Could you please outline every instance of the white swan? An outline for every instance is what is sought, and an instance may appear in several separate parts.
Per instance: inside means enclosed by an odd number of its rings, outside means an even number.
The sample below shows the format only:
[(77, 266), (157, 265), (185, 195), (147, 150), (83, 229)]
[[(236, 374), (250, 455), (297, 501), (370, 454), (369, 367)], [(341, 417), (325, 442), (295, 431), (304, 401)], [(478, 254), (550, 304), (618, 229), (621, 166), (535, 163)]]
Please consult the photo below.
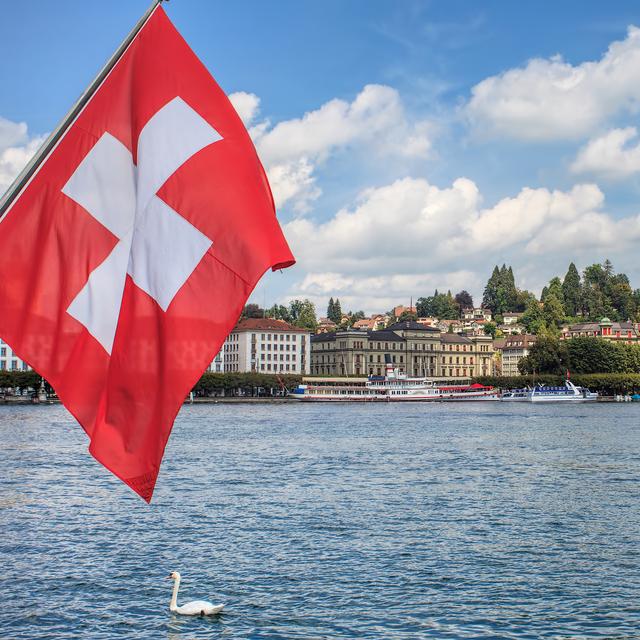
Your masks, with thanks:
[(224, 604), (214, 605), (210, 601), (199, 600), (191, 601), (181, 606), (177, 606), (177, 598), (181, 577), (179, 572), (172, 572), (168, 577), (174, 580), (173, 592), (170, 604), (170, 611), (182, 615), (187, 615), (196, 616), (215, 615), (221, 612), (224, 608)]

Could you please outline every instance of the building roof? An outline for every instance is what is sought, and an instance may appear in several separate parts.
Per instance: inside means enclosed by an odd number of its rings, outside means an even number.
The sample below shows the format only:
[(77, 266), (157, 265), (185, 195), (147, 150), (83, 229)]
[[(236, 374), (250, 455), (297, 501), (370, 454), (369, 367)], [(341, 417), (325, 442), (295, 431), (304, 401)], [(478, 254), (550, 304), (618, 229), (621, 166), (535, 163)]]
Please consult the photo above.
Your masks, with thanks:
[(507, 349), (526, 348), (530, 347), (535, 343), (537, 339), (537, 335), (527, 334), (518, 334), (516, 335), (508, 336), (505, 341), (505, 346), (504, 344), (503, 350)]
[(441, 333), (440, 338), (442, 343), (456, 343), (473, 344), (472, 340), (462, 335), (454, 333)]
[(270, 318), (247, 318), (240, 321), (232, 331), (253, 331), (262, 330), (292, 332), (307, 333), (311, 332), (307, 329), (296, 327), (284, 321)]
[(603, 324), (606, 326), (611, 326), (612, 331), (635, 331), (635, 328), (632, 322), (628, 321), (618, 322), (612, 322), (605, 318), (600, 322), (590, 322), (573, 324), (566, 327), (567, 330), (571, 332), (599, 332)]
[(493, 346), (494, 350), (502, 350), (504, 347), (506, 343), (506, 339), (504, 338), (499, 338), (494, 340), (493, 341)]
[(336, 337), (336, 331), (329, 331), (322, 333), (316, 334), (311, 336), (311, 343), (323, 342), (327, 342), (334, 341)]
[(391, 331), (416, 331), (429, 332), (434, 333), (439, 331), (437, 328), (413, 321), (404, 321), (400, 322), (397, 322), (393, 324), (386, 328), (386, 330)]
[(401, 336), (396, 333), (389, 328), (381, 330), (367, 332), (369, 340), (382, 341), (405, 341), (405, 339)]

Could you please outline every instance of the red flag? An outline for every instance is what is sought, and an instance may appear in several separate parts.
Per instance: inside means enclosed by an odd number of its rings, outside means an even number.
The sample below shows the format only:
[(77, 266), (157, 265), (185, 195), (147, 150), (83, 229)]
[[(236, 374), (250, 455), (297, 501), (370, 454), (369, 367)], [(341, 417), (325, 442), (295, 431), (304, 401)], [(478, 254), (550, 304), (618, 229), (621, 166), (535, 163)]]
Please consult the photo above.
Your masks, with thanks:
[(158, 7), (0, 223), (0, 336), (54, 386), (59, 397), (89, 435), (91, 454), (147, 501), (151, 500), (166, 442), (182, 401), (218, 351), (256, 283), (268, 268), (279, 269), (295, 262), (278, 224), (268, 183), (249, 136), (228, 99), (173, 26), (162, 9)]

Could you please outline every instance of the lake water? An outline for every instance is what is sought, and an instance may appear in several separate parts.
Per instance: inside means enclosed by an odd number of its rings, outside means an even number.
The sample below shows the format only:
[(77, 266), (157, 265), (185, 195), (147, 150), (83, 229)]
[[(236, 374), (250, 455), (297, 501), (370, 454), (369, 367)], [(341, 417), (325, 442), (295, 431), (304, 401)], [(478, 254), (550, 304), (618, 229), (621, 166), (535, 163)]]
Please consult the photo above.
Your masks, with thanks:
[[(0, 407), (0, 590), (0, 637), (5, 638), (305, 638), (640, 638), (640, 406), (628, 404), (551, 406), (480, 404), (338, 405), (185, 405), (174, 427), (152, 505), (148, 506), (88, 456), (85, 435), (61, 406)], [(183, 573), (180, 601), (203, 598), (226, 603), (225, 613), (217, 618), (178, 619), (167, 611), (172, 584), (166, 577), (173, 569)]]

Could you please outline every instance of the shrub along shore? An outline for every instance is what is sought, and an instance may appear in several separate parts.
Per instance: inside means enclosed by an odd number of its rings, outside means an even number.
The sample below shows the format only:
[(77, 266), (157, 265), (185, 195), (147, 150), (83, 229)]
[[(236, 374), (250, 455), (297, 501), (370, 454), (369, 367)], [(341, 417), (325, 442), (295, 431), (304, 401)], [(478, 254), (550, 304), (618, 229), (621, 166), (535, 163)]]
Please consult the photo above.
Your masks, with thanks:
[[(276, 395), (284, 389), (292, 389), (302, 382), (301, 375), (286, 374), (280, 375), (271, 375), (256, 373), (216, 373), (206, 372), (200, 379), (193, 388), (194, 396), (198, 397), (242, 395), (247, 396), (267, 396)], [(8, 371), (0, 371), (0, 390), (11, 390), (19, 392), (35, 391), (40, 388), (42, 378), (36, 371)], [(52, 393), (53, 389), (45, 382), (45, 387), (48, 393)]]
[[(216, 373), (206, 372), (193, 388), (194, 397), (231, 397), (240, 395), (244, 397), (276, 396), (282, 394), (283, 389), (291, 390), (301, 383), (302, 376), (290, 374), (280, 375), (253, 373)], [(603, 395), (614, 395), (640, 392), (640, 373), (590, 373), (588, 374), (572, 374), (571, 379), (576, 385), (586, 387)], [(564, 376), (549, 374), (505, 376), (487, 376), (475, 378), (473, 382), (502, 389), (521, 388), (538, 384), (545, 384), (559, 386), (564, 383)], [(34, 371), (0, 371), (0, 389), (11, 389), (19, 392), (39, 389), (42, 377)], [(53, 390), (45, 383), (48, 394)]]
[[(571, 381), (578, 386), (586, 387), (605, 396), (611, 396), (621, 394), (640, 393), (640, 374), (634, 373), (591, 373), (589, 374), (571, 374)], [(539, 384), (545, 384), (555, 386), (560, 386), (564, 384), (565, 377), (560, 375), (546, 374), (539, 375), (503, 376), (487, 376), (475, 378), (474, 382), (503, 389), (522, 388)]]

